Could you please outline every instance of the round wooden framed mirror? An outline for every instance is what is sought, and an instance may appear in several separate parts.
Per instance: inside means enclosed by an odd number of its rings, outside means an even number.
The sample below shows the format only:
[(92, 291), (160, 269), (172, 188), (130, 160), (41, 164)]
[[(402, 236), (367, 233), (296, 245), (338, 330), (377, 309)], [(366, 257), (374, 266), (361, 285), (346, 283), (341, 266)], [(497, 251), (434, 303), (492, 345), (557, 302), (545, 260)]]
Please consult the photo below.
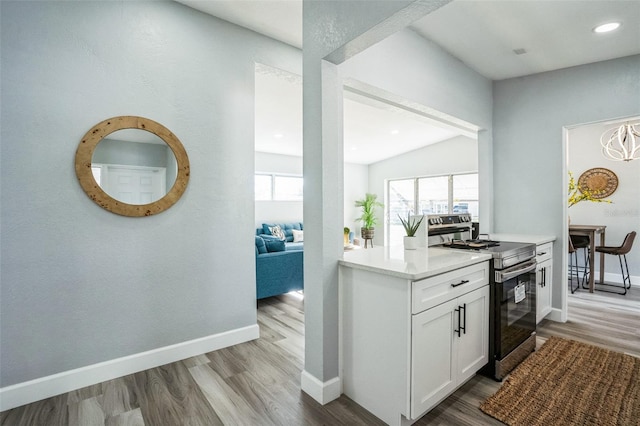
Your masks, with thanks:
[[(123, 216), (136, 217), (150, 216), (165, 211), (178, 201), (184, 192), (189, 181), (190, 167), (187, 153), (179, 139), (165, 127), (154, 121), (143, 117), (133, 116), (118, 116), (103, 121), (97, 124), (85, 134), (78, 146), (75, 158), (75, 171), (80, 184), (89, 198), (101, 207), (109, 211)], [(159, 147), (156, 141), (164, 142), (168, 148), (166, 157), (167, 167), (147, 167), (143, 153)], [(96, 149), (100, 143), (105, 149), (101, 159), (96, 160)], [(117, 164), (105, 164), (104, 158), (118, 158)], [(118, 147), (126, 147), (129, 143), (134, 148), (118, 154)], [(153, 186), (155, 194), (150, 190), (138, 188), (147, 184)], [(119, 135), (117, 140), (107, 139), (111, 135)], [(134, 162), (122, 159), (130, 157), (138, 158)], [(125, 189), (116, 188), (116, 183), (125, 185)], [(131, 193), (143, 195), (131, 197)], [(132, 150), (136, 155), (130, 155)]]

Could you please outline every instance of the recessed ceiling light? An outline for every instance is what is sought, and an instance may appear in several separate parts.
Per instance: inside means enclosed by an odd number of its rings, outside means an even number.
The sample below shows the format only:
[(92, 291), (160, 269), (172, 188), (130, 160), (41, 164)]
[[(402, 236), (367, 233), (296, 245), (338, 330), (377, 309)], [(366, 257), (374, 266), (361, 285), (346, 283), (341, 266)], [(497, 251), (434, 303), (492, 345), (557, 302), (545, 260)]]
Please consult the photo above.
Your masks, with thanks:
[(395, 130), (391, 130), (390, 133), (390, 134), (395, 135), (399, 134), (399, 130), (393, 129)]
[(283, 137), (283, 134), (281, 133), (277, 133), (273, 135), (273, 137), (278, 139)]
[(621, 24), (620, 22), (609, 22), (611, 23), (606, 23), (598, 26), (593, 29), (594, 32), (599, 33), (604, 33), (608, 32), (613, 31), (619, 28)]

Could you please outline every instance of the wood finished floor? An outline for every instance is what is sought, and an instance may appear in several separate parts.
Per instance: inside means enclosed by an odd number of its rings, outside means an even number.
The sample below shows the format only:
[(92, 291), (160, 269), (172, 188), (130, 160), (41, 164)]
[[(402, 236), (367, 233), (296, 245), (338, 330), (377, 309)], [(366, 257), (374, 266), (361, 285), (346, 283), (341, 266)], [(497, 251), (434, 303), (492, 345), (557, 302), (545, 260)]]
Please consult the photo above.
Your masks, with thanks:
[[(98, 425), (117, 426), (160, 425), (380, 425), (385, 424), (344, 395), (323, 407), (300, 390), (300, 376), (303, 365), (304, 344), (303, 303), (296, 296), (284, 295), (259, 301), (258, 317), (261, 333), (260, 339), (116, 379), (13, 409), (0, 413), (0, 425), (5, 426), (81, 426)], [(569, 298), (569, 321), (564, 324), (544, 320), (538, 327), (539, 345), (551, 335), (566, 337), (640, 356), (640, 288), (634, 287), (626, 297), (601, 293), (578, 292)], [(479, 403), (498, 390), (500, 384), (483, 376), (476, 376), (416, 423), (416, 425), (502, 425), (497, 421), (478, 410)]]

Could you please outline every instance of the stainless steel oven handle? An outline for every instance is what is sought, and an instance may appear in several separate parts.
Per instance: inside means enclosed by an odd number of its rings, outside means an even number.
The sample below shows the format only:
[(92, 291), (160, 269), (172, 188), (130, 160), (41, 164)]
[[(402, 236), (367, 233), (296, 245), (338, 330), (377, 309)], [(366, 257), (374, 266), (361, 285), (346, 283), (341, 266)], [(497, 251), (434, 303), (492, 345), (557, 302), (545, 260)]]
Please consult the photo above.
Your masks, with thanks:
[(469, 232), (471, 231), (471, 227), (446, 227), (442, 228), (428, 229), (428, 235), (431, 236), (451, 234), (465, 232)]
[(536, 261), (537, 260), (533, 259), (525, 263), (502, 271), (495, 271), (495, 281), (501, 283), (509, 280), (522, 274), (535, 270), (537, 265)]

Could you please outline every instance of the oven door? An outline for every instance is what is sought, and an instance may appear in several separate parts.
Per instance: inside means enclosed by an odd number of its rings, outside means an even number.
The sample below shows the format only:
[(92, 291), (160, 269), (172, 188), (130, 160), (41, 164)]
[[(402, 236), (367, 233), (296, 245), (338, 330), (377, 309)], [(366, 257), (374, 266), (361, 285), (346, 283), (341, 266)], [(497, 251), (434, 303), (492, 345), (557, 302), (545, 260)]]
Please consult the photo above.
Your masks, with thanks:
[(496, 297), (494, 301), (497, 314), (496, 323), (500, 327), (497, 331), (496, 352), (497, 359), (501, 359), (530, 337), (536, 329), (536, 263), (534, 259), (505, 270), (495, 272)]

